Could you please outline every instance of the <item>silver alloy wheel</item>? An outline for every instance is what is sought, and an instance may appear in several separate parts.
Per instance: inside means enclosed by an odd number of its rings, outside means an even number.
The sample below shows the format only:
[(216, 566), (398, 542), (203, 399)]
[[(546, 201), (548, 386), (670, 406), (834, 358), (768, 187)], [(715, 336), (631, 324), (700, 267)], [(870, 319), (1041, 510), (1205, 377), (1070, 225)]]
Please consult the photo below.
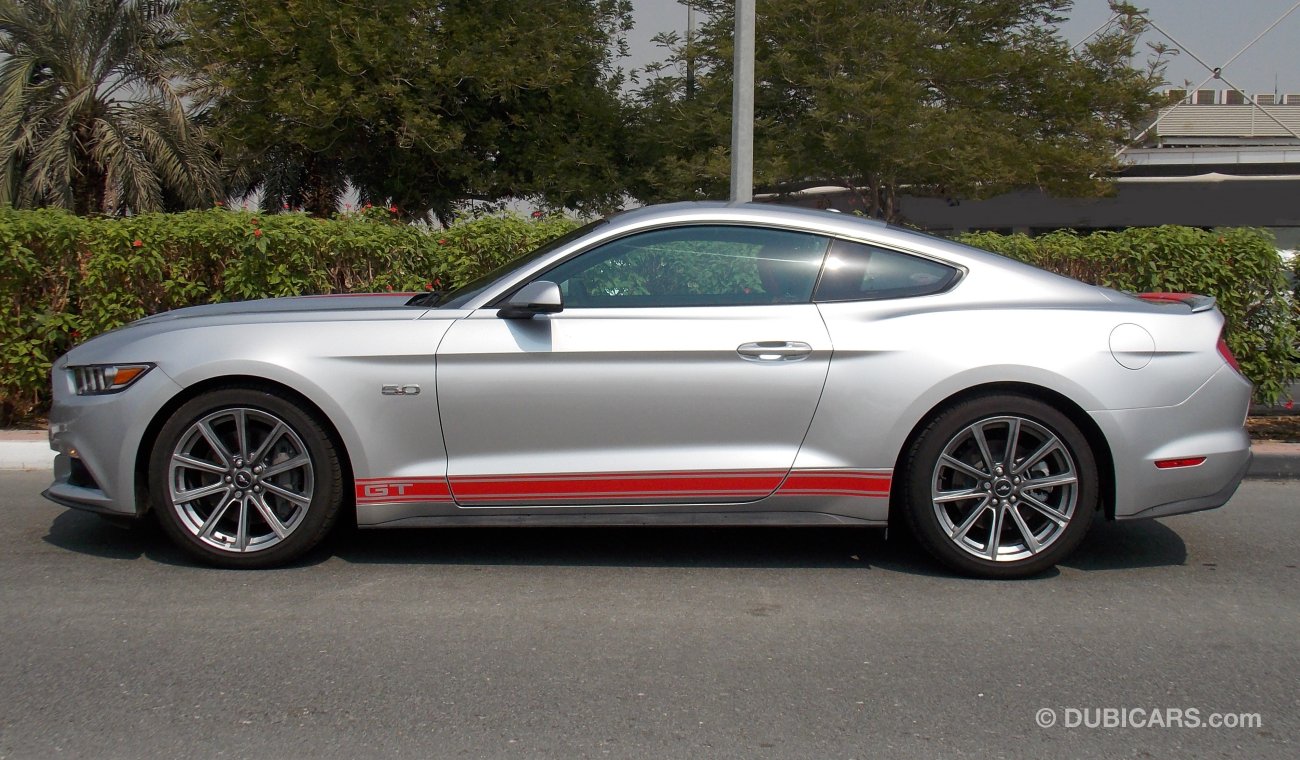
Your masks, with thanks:
[(1037, 555), (1059, 540), (1075, 514), (1079, 489), (1078, 475), (1073, 454), (1057, 434), (1041, 424), (1020, 416), (999, 416), (982, 419), (962, 429), (947, 442), (934, 468), (931, 483), (931, 502), (941, 528), (954, 545), (979, 559), (1010, 563)]
[(261, 409), (227, 408), (207, 415), (190, 425), (172, 451), (168, 473), (169, 503), (187, 530), (205, 544), (229, 552), (247, 553), (263, 550), (280, 543), (300, 525), (312, 501), (315, 479), (312, 459), (301, 437), (284, 420)]

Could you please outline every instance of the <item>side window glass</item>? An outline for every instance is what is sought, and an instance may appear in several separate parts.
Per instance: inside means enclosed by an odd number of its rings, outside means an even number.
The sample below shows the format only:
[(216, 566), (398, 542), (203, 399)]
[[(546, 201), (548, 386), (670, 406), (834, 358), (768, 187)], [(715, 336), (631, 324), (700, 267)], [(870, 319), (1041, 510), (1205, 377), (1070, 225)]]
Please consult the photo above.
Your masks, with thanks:
[(959, 276), (959, 271), (955, 268), (926, 259), (859, 243), (840, 240), (835, 240), (827, 257), (825, 267), (814, 298), (817, 302), (890, 299), (927, 295), (943, 291), (953, 284)]
[(804, 233), (739, 226), (686, 226), (634, 234), (598, 247), (560, 264), (539, 277), (559, 284), (567, 307), (618, 308), (743, 305), (809, 302), (829, 241), (827, 237)]

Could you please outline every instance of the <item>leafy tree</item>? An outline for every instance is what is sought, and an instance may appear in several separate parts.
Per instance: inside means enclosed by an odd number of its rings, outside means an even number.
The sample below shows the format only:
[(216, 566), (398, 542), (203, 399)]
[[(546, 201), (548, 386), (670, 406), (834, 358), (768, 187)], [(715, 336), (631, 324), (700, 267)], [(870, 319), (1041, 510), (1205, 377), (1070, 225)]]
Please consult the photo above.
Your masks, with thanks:
[(209, 205), (217, 195), (218, 174), (212, 151), (175, 84), (180, 68), (177, 56), (180, 31), (173, 16), (179, 3), (145, 0), (0, 0), (0, 204), (63, 207), (80, 214), (156, 210), (164, 207)]
[[(1054, 192), (1095, 194), (1105, 190), (1098, 176), (1114, 166), (1114, 154), (1134, 123), (1150, 112), (1163, 65), (1157, 60), (1144, 71), (1131, 66), (1143, 22), (1132, 7), (1112, 3), (1122, 20), (1076, 51), (1054, 28), (1071, 5), (1068, 0), (897, 0), (866, 2), (815, 0), (759, 1), (756, 38), (756, 183), (776, 192), (829, 181), (850, 188), (864, 210), (874, 217), (898, 218), (897, 193), (981, 197), (1018, 187), (1040, 187)], [(646, 200), (725, 196), (729, 164), (733, 5), (729, 0), (698, 0), (695, 5), (709, 16), (690, 46), (673, 34), (660, 38), (671, 54), (639, 91), (638, 160), (645, 168), (634, 183), (634, 194)], [(689, 97), (684, 74), (689, 62), (697, 73)]]
[(331, 213), (348, 182), (368, 201), (394, 204), (416, 217), (431, 212), (448, 219), (462, 201), (530, 197), (548, 205), (581, 208), (611, 206), (619, 200), (624, 113), (617, 93), (622, 74), (613, 63), (630, 20), (628, 0), (560, 0), (528, 4), (502, 0), (388, 0), (382, 3), (339, 3), (331, 0), (199, 0), (189, 16), (195, 52), (229, 150), (247, 158), (246, 189), (263, 189), (274, 208), (284, 203), (320, 214)]

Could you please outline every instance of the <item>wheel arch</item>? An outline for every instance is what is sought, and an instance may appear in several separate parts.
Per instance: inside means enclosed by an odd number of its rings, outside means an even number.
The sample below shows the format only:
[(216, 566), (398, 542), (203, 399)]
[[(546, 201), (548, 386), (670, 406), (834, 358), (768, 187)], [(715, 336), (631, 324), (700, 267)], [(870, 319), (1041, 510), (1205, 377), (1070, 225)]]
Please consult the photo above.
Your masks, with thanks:
[[(1084, 409), (1068, 397), (1052, 389), (1030, 383), (1016, 382), (991, 382), (968, 387), (945, 398), (922, 415), (905, 438), (894, 465), (895, 479), (905, 472), (906, 460), (917, 439), (935, 417), (952, 407), (976, 397), (999, 394), (1021, 395), (1048, 404), (1067, 416), (1083, 433), (1095, 457), (1098, 469), (1101, 505), (1107, 519), (1113, 521), (1115, 509), (1115, 466), (1111, 448), (1101, 429)], [(893, 488), (890, 496), (889, 523), (892, 528), (901, 525), (895, 518), (902, 515), (904, 488)]]
[(335, 423), (323, 409), (304, 394), (282, 383), (262, 377), (247, 375), (228, 375), (210, 378), (186, 387), (161, 406), (147, 425), (135, 455), (134, 472), (134, 487), (137, 515), (143, 516), (150, 509), (149, 488), (149, 461), (160, 430), (176, 410), (189, 401), (211, 391), (226, 388), (234, 388), (270, 391), (294, 401), (319, 421), (340, 454), (339, 462), (342, 472), (344, 505), (347, 510), (353, 510), (353, 467), (349, 450)]

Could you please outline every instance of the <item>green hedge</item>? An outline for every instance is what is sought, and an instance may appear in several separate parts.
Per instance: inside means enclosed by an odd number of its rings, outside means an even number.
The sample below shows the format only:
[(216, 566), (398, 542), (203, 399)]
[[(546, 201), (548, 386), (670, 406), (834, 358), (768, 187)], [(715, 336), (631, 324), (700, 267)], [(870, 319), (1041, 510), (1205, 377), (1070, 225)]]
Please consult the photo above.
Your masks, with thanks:
[(1152, 228), (1133, 228), (1120, 232), (1100, 232), (1082, 236), (1064, 230), (1034, 238), (1019, 234), (971, 233), (957, 238), (962, 242), (1088, 282), (1132, 292), (1167, 291), (1214, 295), (1227, 321), (1227, 341), (1247, 377), (1256, 385), (1256, 399), (1269, 403), (1287, 394), (1287, 384), (1296, 374), (1297, 328), (1300, 324), (1294, 294), (1290, 293), (1284, 264), (1270, 235), (1260, 230), (1240, 228), (1206, 231), (1195, 228), (1169, 226)]
[(0, 427), (32, 421), (47, 407), (50, 362), (74, 344), (148, 314), (195, 304), (317, 293), (407, 291), (450, 288), (486, 272), (577, 226), (561, 216), (529, 220), (512, 214), (465, 219), (445, 230), (395, 223), (386, 210), (370, 209), (325, 220), (298, 214), (263, 215), (219, 209), (172, 214), (146, 214), (128, 218), (82, 218), (57, 210), (17, 211), (0, 208), (0, 294), (6, 304), (0, 324)]
[[(79, 341), (148, 314), (193, 304), (312, 293), (405, 291), (448, 288), (467, 281), (577, 226), (574, 221), (554, 216), (534, 220), (506, 214), (465, 219), (444, 230), (395, 223), (385, 210), (371, 209), (324, 220), (293, 214), (261, 215), (220, 209), (174, 214), (149, 214), (128, 218), (81, 218), (56, 210), (18, 211), (0, 208), (0, 295), (8, 305), (0, 320), (0, 427), (33, 421), (48, 403), (48, 370), (53, 359)], [(1269, 237), (1254, 230), (1202, 230), (1168, 227), (1081, 236), (1061, 232), (1037, 238), (983, 234), (964, 235), (960, 240), (1084, 280), (1126, 290), (1188, 291), (1215, 295), (1229, 322), (1229, 343), (1264, 401), (1280, 397), (1296, 368), (1293, 359), (1297, 330), (1295, 299), (1287, 295), (1283, 267)]]

